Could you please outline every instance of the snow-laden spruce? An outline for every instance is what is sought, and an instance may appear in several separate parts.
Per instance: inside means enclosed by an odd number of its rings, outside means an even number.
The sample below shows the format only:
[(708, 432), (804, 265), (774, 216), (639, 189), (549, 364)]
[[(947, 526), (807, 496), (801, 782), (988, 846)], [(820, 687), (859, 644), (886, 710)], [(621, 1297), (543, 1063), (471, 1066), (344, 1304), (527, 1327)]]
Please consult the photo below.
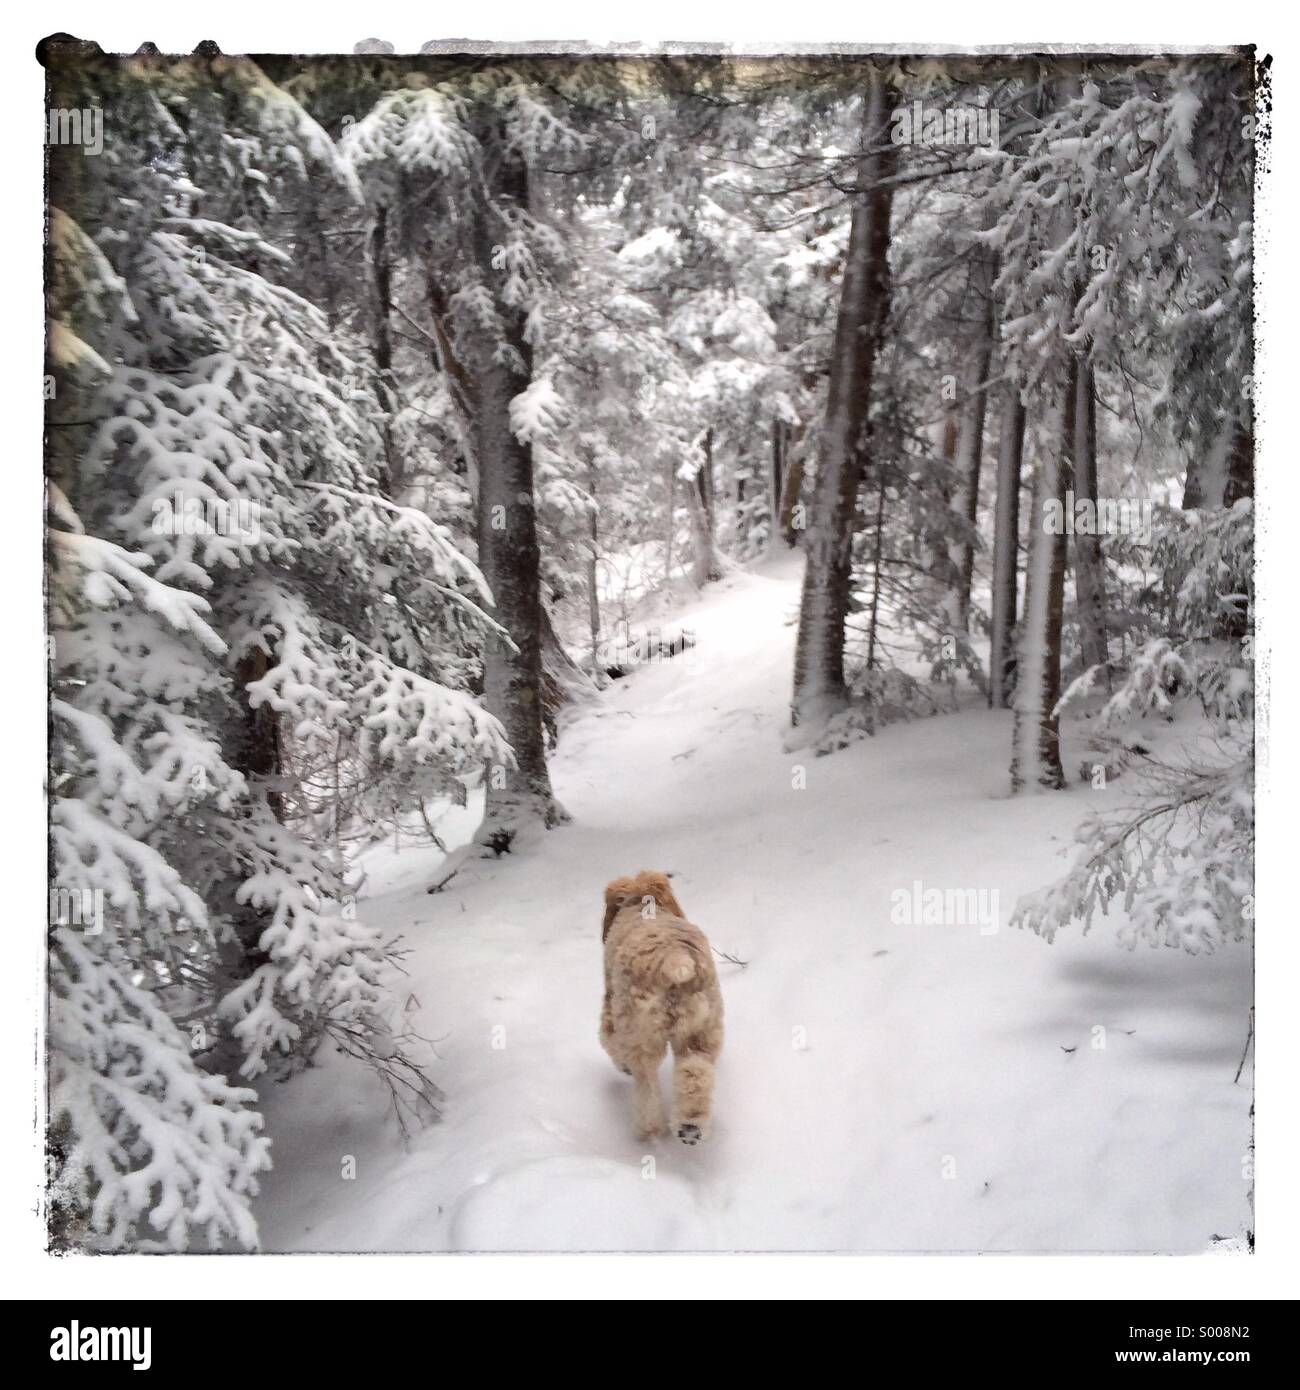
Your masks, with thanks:
[[(1156, 545), (1173, 620), (1173, 635), (1153, 638), (1135, 652), (1121, 681), (1096, 714), (1092, 741), (1098, 765), (1131, 786), (1121, 808), (1087, 816), (1075, 833), (1079, 847), (1071, 870), (1060, 883), (1023, 899), (1015, 918), (1051, 940), (1062, 927), (1079, 920), (1087, 931), (1097, 913), (1122, 904), (1122, 943), (1178, 946), (1193, 953), (1249, 938), (1253, 931), (1254, 811), (1253, 504), (1244, 498), (1230, 510), (1165, 514)], [(1095, 666), (1074, 682), (1061, 701), (1060, 710), (1085, 700), (1098, 672)], [(1177, 732), (1171, 747), (1152, 747), (1159, 739)]]
[(55, 1229), (102, 1247), (257, 1243), (247, 1204), (269, 1159), (252, 1091), (234, 1081), (298, 1065), (327, 1034), (375, 1062), (415, 1110), (431, 1106), (415, 1060), (396, 1050), (383, 1022), (391, 945), (358, 920), (344, 865), (312, 818), (308, 770), (324, 759), (364, 768), (365, 781), (407, 807), (434, 793), (463, 795), (463, 779), (512, 759), (500, 726), (468, 693), (483, 637), (494, 630), (487, 586), (441, 524), (380, 494), (374, 399), (355, 345), (295, 285), (291, 244), (321, 200), (356, 196), (353, 177), (314, 122), (247, 63), (197, 60), (89, 65), (79, 74), (110, 115), (116, 141), (76, 203), (85, 221), (52, 212), (50, 308), (57, 325), (50, 501), (55, 933), (51, 945), (50, 1111)]

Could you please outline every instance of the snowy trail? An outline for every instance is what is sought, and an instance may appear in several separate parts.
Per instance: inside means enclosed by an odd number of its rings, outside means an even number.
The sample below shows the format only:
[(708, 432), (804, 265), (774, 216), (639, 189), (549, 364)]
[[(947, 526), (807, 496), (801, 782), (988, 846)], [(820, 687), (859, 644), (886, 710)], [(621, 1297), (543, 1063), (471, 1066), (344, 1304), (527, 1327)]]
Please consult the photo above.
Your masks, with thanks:
[[(468, 863), (440, 895), (425, 894), (440, 855), (416, 849), (372, 855), (366, 919), (406, 937), (415, 1027), (439, 1041), (434, 1077), (448, 1094), (444, 1121), (402, 1144), (379, 1089), (361, 1068), (336, 1056), (264, 1096), (277, 1160), (257, 1206), (266, 1250), (544, 1250), (1199, 1251), (1245, 1226), (1250, 1065), (1234, 1087), (1250, 999), (1249, 955), (1242, 949), (1207, 958), (1116, 948), (1105, 920), (1085, 939), (1075, 929), (1052, 945), (1004, 924), (1018, 895), (1058, 877), (1074, 826), (1100, 795), (1087, 789), (1013, 800), (1006, 795), (1010, 715), (979, 710), (899, 726), (827, 759), (783, 752), (799, 575), (794, 560), (729, 577), (673, 621), (697, 634), (695, 649), (615, 683), (598, 709), (568, 729), (553, 767), (556, 789), (575, 820), (523, 855)], [(728, 1017), (712, 1141), (699, 1148), (633, 1138), (627, 1079), (614, 1072), (595, 1039), (601, 987), (600, 894), (606, 879), (645, 867), (670, 869), (683, 907), (719, 949), (748, 963), (719, 966)], [(917, 879), (927, 887), (998, 889), (1001, 927), (894, 925), (891, 896)], [(806, 790), (792, 787), (794, 766), (806, 767)]]

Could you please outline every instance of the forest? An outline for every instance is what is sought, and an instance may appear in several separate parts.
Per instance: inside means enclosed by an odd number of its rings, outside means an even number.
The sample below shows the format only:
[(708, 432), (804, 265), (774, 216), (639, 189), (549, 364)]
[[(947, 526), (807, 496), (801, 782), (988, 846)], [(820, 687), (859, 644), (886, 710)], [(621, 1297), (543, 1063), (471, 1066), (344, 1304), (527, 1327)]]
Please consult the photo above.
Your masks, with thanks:
[[(347, 56), (104, 54), (91, 42), (47, 39), (46, 528), (50, 746), (46, 1220), (54, 1249), (933, 1249), (1188, 1249), (1250, 1238), (1250, 958), (1254, 913), (1254, 187), (1267, 129), (1267, 70), (1249, 49), (1169, 55), (355, 53)], [(719, 1076), (718, 1156), (697, 1172), (676, 1149), (645, 1184), (617, 1082), (596, 1046), (601, 886), (639, 868), (665, 869), (716, 947), (731, 1033)], [(869, 1171), (901, 1209), (867, 1219), (854, 1204)], [(923, 1110), (954, 1131), (916, 1149)]]

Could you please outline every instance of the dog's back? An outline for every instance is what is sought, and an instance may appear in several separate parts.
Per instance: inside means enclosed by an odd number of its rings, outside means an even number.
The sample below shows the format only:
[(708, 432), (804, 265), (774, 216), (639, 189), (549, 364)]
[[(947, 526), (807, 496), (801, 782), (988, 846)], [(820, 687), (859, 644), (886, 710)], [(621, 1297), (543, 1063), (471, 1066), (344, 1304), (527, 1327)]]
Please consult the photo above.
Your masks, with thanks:
[(721, 1001), (709, 943), (700, 928), (658, 907), (650, 917), (640, 904), (631, 904), (617, 912), (606, 940), (607, 970), (616, 1004), (632, 1005), (643, 1017), (645, 1024), (659, 1023), (666, 1042), (674, 1042), (708, 1021), (712, 995), (716, 996), (720, 1013)]

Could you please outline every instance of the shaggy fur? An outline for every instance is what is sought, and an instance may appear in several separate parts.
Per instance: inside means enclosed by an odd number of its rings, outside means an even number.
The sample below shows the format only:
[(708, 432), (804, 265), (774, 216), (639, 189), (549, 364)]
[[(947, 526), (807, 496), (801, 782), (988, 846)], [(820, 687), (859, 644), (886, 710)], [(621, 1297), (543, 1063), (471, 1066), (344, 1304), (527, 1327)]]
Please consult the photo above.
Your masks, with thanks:
[(670, 1044), (674, 1055), (671, 1131), (685, 1143), (694, 1145), (709, 1136), (715, 1063), (723, 1043), (723, 1006), (710, 946), (702, 931), (686, 920), (664, 874), (644, 870), (634, 878), (617, 878), (606, 886), (603, 930), (605, 987), (599, 1040), (618, 1069), (633, 1077), (637, 1132), (640, 1139), (664, 1132), (665, 1118), (657, 1071)]

